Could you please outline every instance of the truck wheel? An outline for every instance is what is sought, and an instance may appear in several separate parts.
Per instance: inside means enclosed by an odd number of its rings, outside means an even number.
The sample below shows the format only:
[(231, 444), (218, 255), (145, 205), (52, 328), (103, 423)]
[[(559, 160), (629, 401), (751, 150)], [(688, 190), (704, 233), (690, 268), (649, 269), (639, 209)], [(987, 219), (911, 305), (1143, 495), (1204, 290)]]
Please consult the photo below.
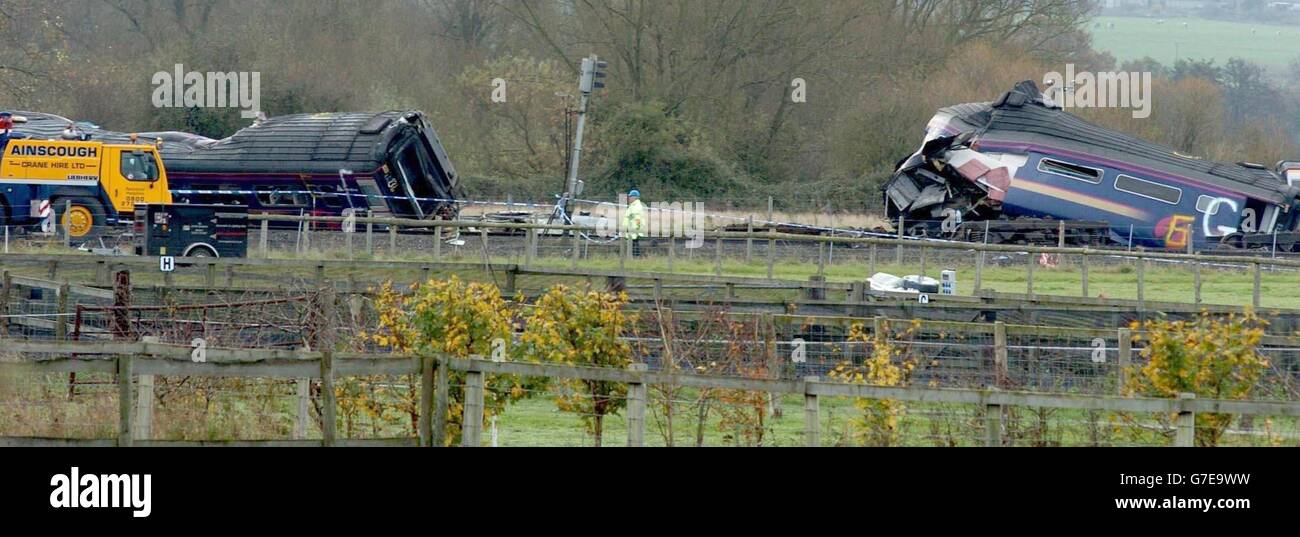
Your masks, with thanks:
[(216, 257), (216, 253), (206, 246), (197, 246), (186, 253), (186, 257)]
[(90, 238), (103, 230), (106, 225), (106, 214), (102, 205), (96, 199), (75, 197), (53, 200), (52, 204), (56, 211), (65, 209), (65, 201), (71, 201), (71, 206), (61, 217), (61, 223), (68, 231), (69, 236), (76, 239)]

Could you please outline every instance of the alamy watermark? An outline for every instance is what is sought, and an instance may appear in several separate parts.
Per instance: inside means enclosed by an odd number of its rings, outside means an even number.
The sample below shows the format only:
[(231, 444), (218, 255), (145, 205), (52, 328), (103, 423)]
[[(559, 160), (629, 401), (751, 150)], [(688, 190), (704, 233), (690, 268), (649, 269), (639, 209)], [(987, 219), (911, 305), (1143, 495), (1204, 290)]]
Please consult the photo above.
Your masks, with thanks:
[(159, 108), (241, 108), (241, 118), (254, 119), (260, 116), (260, 72), (209, 72), (185, 71), (183, 64), (175, 64), (173, 72), (159, 71), (152, 76), (151, 83), (155, 86), (152, 96), (152, 104)]
[[(699, 248), (703, 246), (704, 238), (704, 207), (702, 202), (651, 202), (646, 205), (645, 217), (646, 221), (640, 231), (642, 236), (660, 238), (677, 237), (686, 238), (686, 248)], [(633, 231), (627, 219), (628, 202), (626, 194), (620, 194), (618, 204), (603, 204), (596, 207), (593, 216), (598, 217), (597, 226), (597, 236), (608, 237), (615, 235), (625, 235)]]
[(132, 516), (138, 518), (148, 517), (151, 513), (151, 474), (81, 474), (79, 467), (73, 466), (68, 474), (54, 474), (50, 480), (51, 492), (49, 498), (49, 505), (54, 508), (123, 508), (132, 510)]
[(1152, 76), (1150, 72), (1076, 72), (1074, 64), (1066, 64), (1065, 74), (1054, 71), (1045, 74), (1043, 81), (1047, 88), (1044, 94), (1048, 99), (1064, 108), (1133, 108), (1132, 117), (1136, 119), (1145, 119), (1151, 115)]

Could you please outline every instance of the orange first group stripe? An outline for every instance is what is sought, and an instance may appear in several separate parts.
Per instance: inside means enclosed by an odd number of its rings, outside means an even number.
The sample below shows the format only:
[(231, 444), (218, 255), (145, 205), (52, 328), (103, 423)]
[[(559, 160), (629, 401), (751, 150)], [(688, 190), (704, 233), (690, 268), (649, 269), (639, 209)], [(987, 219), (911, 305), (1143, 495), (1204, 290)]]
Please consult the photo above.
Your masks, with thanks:
[(1148, 215), (1142, 210), (1109, 200), (1045, 184), (1013, 178), (1011, 185), (1011, 189), (1019, 189), (1064, 200), (1069, 202), (1136, 219), (1148, 220)]

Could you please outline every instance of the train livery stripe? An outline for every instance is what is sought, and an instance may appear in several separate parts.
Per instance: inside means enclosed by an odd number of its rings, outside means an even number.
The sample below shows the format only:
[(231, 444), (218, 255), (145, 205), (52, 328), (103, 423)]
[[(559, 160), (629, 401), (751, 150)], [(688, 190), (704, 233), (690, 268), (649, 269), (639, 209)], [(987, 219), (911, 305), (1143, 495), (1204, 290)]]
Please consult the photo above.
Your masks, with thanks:
[(61, 180), (9, 178), (0, 178), (0, 184), (19, 184), (31, 186), (61, 186), (65, 185), (80, 186), (98, 186), (98, 179), (76, 180), (63, 179)]
[(1072, 203), (1139, 220), (1149, 220), (1150, 216), (1145, 211), (1106, 199), (1058, 187), (1035, 182), (1019, 178), (1013, 178), (1011, 185), (1012, 190), (1022, 190), (1066, 201)]

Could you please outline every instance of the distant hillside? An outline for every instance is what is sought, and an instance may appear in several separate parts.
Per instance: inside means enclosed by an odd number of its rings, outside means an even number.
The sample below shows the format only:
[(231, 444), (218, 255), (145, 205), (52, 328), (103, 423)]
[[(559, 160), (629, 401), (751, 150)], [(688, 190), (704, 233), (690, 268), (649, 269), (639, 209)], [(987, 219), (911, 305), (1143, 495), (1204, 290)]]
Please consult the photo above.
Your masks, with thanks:
[(1156, 18), (1120, 17), (1099, 17), (1087, 28), (1092, 32), (1094, 48), (1114, 55), (1119, 62), (1150, 56), (1164, 64), (1171, 65), (1177, 59), (1214, 59), (1220, 66), (1231, 57), (1241, 57), (1265, 66), (1275, 71), (1285, 68), (1290, 61), (1300, 57), (1300, 26), (1279, 26), (1221, 21), (1193, 18), (1169, 18), (1160, 24)]

